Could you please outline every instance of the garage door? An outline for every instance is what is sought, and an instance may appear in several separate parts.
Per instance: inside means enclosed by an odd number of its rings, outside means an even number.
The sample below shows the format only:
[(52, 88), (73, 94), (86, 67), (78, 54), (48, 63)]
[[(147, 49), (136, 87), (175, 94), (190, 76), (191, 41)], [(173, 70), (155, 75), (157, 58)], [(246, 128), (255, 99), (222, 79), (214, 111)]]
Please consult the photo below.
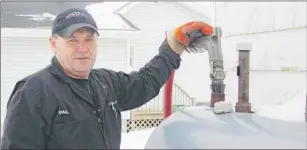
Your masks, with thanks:
[[(1, 107), (1, 125), (3, 125), (3, 121), (6, 108), (6, 104), (10, 94), (16, 82), (22, 78), (39, 70), (50, 64), (51, 59), (53, 55), (51, 48), (50, 49), (48, 38), (34, 37), (1, 37)], [(105, 68), (112, 69), (116, 71), (127, 71), (127, 43), (128, 43), (126, 39), (99, 39), (98, 45), (98, 49), (97, 60), (94, 68)]]

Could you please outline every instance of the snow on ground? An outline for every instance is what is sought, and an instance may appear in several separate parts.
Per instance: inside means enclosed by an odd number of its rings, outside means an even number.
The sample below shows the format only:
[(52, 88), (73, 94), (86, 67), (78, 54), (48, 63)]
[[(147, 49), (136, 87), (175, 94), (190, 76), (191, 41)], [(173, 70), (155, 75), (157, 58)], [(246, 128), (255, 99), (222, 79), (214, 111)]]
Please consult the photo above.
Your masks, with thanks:
[(122, 134), (122, 138), (121, 149), (144, 149), (147, 142), (150, 137), (151, 133), (153, 132), (155, 128), (148, 128), (150, 129), (145, 129), (137, 131), (130, 132), (128, 133), (124, 133)]
[(56, 16), (50, 13), (45, 12), (41, 14), (29, 14), (31, 15), (19, 14), (15, 16), (30, 17), (29, 19), (36, 21), (52, 21), (54, 20)]
[(280, 105), (270, 106), (271, 105), (266, 105), (261, 107), (256, 110), (258, 115), (263, 116), (274, 119), (278, 119), (282, 120), (293, 121), (303, 122), (305, 119), (304, 112), (305, 114), (306, 93), (304, 92), (295, 97), (294, 99), (287, 101), (284, 103)]

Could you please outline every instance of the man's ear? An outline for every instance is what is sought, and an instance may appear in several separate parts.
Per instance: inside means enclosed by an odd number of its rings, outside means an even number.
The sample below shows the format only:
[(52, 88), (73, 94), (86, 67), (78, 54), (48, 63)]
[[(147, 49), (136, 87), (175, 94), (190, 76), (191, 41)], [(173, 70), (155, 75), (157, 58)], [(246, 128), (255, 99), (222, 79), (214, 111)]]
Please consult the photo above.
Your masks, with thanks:
[(57, 50), (56, 45), (56, 37), (52, 36), (49, 38), (50, 45), (55, 55), (56, 54), (56, 50), (57, 52), (56, 48)]

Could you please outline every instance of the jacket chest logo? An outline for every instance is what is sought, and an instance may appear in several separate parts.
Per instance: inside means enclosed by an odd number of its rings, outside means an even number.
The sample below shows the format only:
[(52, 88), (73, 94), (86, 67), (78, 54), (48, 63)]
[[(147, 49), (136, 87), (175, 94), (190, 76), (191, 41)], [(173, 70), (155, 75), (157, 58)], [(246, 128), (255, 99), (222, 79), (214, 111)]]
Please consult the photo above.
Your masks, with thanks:
[(69, 114), (68, 110), (59, 110), (58, 112), (60, 116), (63, 115), (69, 115)]

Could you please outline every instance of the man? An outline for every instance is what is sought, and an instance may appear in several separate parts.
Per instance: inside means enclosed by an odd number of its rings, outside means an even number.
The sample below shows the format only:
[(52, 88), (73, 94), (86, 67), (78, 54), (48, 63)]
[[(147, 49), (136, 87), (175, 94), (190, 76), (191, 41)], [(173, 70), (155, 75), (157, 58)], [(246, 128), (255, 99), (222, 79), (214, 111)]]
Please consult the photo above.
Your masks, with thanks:
[(120, 111), (130, 110), (141, 106), (159, 94), (160, 89), (165, 83), (171, 75), (171, 71), (178, 68), (181, 60), (180, 55), (192, 40), (185, 35), (185, 33), (200, 30), (206, 35), (212, 34), (212, 27), (202, 22), (190, 22), (177, 28), (173, 31), (167, 32), (166, 39), (161, 45), (159, 49), (159, 54), (138, 71), (127, 74), (123, 72), (117, 72), (106, 69), (91, 69), (96, 61), (97, 45), (97, 37), (99, 35), (95, 21), (89, 13), (81, 9), (71, 8), (59, 14), (54, 21), (52, 29), (52, 35), (50, 38), (50, 44), (54, 54), (50, 65), (35, 73), (17, 82), (8, 102), (1, 147), (5, 149), (115, 149), (119, 149), (121, 141), (121, 115)]

